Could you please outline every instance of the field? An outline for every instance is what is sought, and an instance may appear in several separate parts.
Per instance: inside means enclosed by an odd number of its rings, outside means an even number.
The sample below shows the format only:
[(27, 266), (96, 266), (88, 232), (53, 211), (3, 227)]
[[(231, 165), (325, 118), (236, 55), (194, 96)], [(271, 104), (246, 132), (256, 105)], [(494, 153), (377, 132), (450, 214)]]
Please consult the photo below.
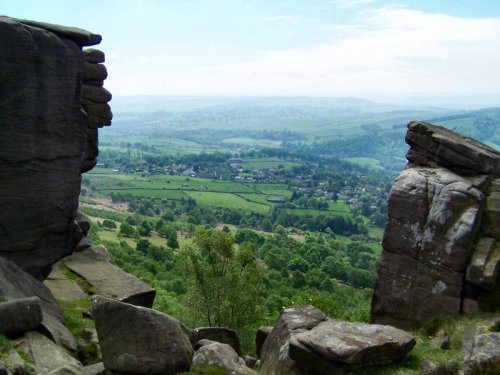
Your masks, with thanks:
[[(96, 168), (86, 175), (92, 187), (102, 194), (108, 197), (118, 194), (149, 198), (175, 200), (179, 200), (191, 198), (195, 200), (199, 206), (246, 210), (253, 212), (265, 214), (270, 212), (270, 209), (278, 204), (267, 200), (269, 195), (281, 195), (287, 199), (292, 195), (292, 191), (284, 184), (257, 183), (251, 184), (229, 181), (191, 177), (162, 175), (156, 175), (144, 177), (116, 172), (106, 168)], [(343, 216), (350, 216), (350, 211), (348, 206), (342, 202), (336, 202), (330, 201), (328, 210), (319, 210), (306, 208), (287, 209), (288, 213), (316, 216), (320, 215)], [(289, 168), (295, 163), (270, 158), (269, 160), (263, 159), (250, 160), (248, 164), (252, 162), (256, 165), (275, 165), (286, 162)]]
[(290, 169), (295, 166), (299, 166), (301, 164), (293, 162), (285, 161), (281, 159), (273, 158), (252, 158), (254, 159), (244, 160), (241, 164), (243, 168), (251, 168), (264, 169), (277, 168), (279, 165), (285, 169)]

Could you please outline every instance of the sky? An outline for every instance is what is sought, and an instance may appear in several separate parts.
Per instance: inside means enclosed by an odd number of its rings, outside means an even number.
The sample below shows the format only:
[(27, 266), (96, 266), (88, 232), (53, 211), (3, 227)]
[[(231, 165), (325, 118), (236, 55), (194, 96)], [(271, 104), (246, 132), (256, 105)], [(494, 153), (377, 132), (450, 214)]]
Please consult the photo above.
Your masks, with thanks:
[(104, 39), (98, 48), (105, 52), (109, 76), (104, 85), (115, 95), (142, 95), (309, 96), (368, 96), (374, 93), (392, 95), (423, 94), (500, 94), (500, 0), (209, 0), (0, 0), (0, 15), (36, 20), (83, 28), (102, 35)]

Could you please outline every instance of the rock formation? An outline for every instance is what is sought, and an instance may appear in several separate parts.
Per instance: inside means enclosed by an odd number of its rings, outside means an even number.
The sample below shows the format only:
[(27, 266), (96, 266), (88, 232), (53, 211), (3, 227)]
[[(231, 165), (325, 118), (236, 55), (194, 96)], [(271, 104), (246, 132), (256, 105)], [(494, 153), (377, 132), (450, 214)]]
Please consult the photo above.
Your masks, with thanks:
[(408, 165), (395, 182), (390, 194), (388, 206), (388, 219), (383, 240), (383, 251), (377, 267), (377, 280), (373, 297), (371, 317), (372, 322), (393, 325), (404, 328), (414, 327), (427, 320), (440, 315), (476, 312), (480, 309), (489, 310), (500, 308), (499, 286), (500, 260), (500, 153), (491, 148), (472, 139), (463, 137), (447, 129), (422, 122), (410, 122), (405, 142), (411, 146), (407, 154)]
[(84, 235), (76, 220), (82, 173), (92, 168), (96, 164), (97, 148), (97, 127), (110, 124), (112, 115), (107, 103), (112, 96), (101, 86), (107, 75), (105, 67), (100, 63), (104, 61), (104, 54), (96, 50), (82, 50), (82, 47), (98, 44), (101, 40), (100, 36), (80, 29), (4, 17), (0, 17), (0, 178), (0, 257), (11, 260), (38, 279), (46, 278), (52, 265), (63, 257), (70, 254)]
[[(366, 370), (368, 367), (388, 364), (403, 358), (415, 345), (414, 337), (403, 331), (393, 327), (360, 323), (351, 323), (343, 321), (329, 319), (319, 310), (312, 306), (298, 306), (285, 309), (277, 323), (269, 333), (260, 351), (260, 361), (259, 374), (268, 375), (299, 375), (346, 374), (358, 369)], [(258, 332), (257, 340), (263, 334)]]

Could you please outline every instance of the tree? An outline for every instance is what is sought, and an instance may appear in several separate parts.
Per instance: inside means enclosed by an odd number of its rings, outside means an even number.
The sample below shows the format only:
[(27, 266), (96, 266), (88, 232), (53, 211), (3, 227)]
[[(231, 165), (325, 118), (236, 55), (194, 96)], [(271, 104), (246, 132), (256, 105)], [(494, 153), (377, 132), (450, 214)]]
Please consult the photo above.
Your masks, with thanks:
[(116, 229), (116, 225), (114, 221), (108, 219), (104, 219), (102, 223), (102, 228), (108, 230), (112, 230)]
[(127, 222), (123, 222), (120, 226), (119, 234), (120, 234), (125, 237), (133, 237), (135, 233), (135, 229), (129, 224)]
[(200, 230), (195, 234), (192, 246), (185, 249), (193, 276), (191, 288), (189, 294), (189, 301), (195, 324), (202, 325), (227, 327), (236, 330), (244, 335), (253, 335), (252, 331), (260, 322), (261, 297), (260, 293), (263, 288), (262, 276), (255, 253), (246, 245), (239, 251), (235, 250), (233, 237), (229, 234), (214, 230)]

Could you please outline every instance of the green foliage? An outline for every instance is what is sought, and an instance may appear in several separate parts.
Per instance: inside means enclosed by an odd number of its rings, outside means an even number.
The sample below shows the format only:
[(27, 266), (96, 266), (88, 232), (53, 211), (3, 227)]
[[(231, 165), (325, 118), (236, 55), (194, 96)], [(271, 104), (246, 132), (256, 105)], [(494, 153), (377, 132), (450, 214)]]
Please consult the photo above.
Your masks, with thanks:
[(134, 237), (135, 233), (135, 229), (129, 224), (127, 222), (123, 222), (122, 224), (121, 222), (119, 233), (124, 237), (130, 237), (128, 238)]
[(11, 340), (5, 335), (1, 333), (0, 334), (0, 359), (5, 363), (6, 363), (8, 358), (8, 354), (13, 347)]
[(195, 236), (192, 247), (184, 249), (184, 253), (189, 258), (190, 271), (193, 275), (191, 288), (188, 299), (193, 322), (197, 325), (220, 326), (235, 329), (244, 339), (253, 336), (253, 330), (260, 324), (262, 313), (261, 308), (262, 274), (255, 255), (249, 248), (238, 251), (234, 248), (234, 240), (231, 235), (220, 231), (213, 231), (199, 230)]
[(114, 221), (108, 219), (104, 219), (102, 223), (102, 228), (108, 230), (112, 230), (116, 229), (116, 225)]

